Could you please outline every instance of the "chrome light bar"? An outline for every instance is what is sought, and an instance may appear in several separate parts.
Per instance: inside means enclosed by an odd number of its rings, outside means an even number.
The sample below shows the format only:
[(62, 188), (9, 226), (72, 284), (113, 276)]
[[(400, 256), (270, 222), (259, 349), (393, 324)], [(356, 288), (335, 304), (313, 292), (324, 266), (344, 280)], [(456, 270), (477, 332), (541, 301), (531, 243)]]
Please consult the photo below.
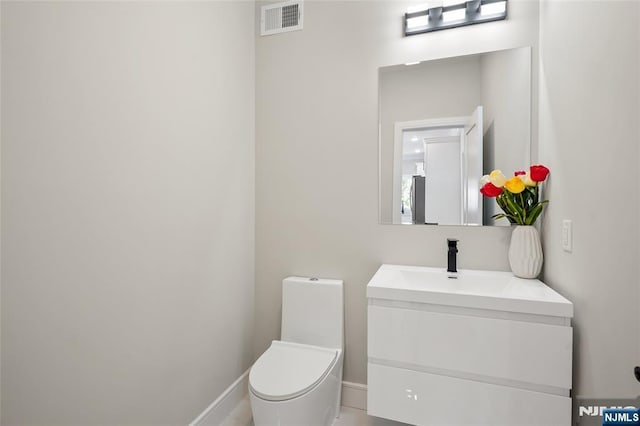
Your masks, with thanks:
[(507, 0), (470, 0), (462, 3), (446, 6), (439, 6), (407, 13), (404, 16), (404, 35), (407, 36), (470, 25), (506, 19), (507, 13)]

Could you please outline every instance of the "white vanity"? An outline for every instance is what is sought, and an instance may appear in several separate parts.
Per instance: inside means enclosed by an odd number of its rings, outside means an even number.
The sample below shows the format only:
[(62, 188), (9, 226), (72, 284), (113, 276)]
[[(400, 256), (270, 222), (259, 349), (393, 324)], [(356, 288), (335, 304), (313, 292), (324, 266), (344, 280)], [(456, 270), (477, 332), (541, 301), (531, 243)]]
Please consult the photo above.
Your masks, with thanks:
[(462, 270), (452, 275), (443, 269), (392, 265), (382, 265), (367, 285), (368, 311), (368, 414), (416, 425), (468, 425), (569, 426), (571, 422), (572, 349), (572, 303), (538, 280), (519, 279), (507, 272)]

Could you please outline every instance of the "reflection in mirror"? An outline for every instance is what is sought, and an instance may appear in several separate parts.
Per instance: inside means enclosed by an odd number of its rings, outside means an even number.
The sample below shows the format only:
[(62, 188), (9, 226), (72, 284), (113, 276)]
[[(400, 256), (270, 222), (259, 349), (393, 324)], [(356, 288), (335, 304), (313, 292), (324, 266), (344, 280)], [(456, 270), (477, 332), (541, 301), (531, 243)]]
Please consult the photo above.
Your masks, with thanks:
[(495, 203), (483, 199), (479, 191), (479, 181), (482, 175), (500, 167), (506, 174), (528, 167), (530, 159), (531, 67), (530, 63), (531, 51), (528, 47), (423, 62), (414, 66), (400, 65), (380, 68), (380, 223), (448, 225), (508, 225), (508, 221), (494, 223), (490, 216), (498, 212)]
[(482, 106), (478, 106), (469, 116), (396, 123), (394, 146), (398, 151), (394, 153), (394, 176), (393, 195), (394, 205), (401, 205), (400, 209), (394, 209), (394, 223), (411, 224), (441, 224), (452, 225), (467, 224), (482, 225), (482, 212), (481, 193), (472, 189), (478, 185), (482, 170), (483, 152), (482, 125)]

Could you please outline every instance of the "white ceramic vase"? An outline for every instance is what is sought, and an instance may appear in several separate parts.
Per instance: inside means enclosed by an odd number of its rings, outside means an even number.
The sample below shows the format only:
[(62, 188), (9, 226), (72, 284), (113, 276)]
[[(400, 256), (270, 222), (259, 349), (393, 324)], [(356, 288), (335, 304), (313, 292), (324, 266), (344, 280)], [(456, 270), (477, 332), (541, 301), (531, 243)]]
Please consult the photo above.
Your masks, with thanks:
[(517, 225), (513, 230), (508, 254), (510, 266), (513, 273), (516, 277), (531, 279), (536, 278), (540, 273), (543, 262), (543, 254), (538, 231), (534, 226)]

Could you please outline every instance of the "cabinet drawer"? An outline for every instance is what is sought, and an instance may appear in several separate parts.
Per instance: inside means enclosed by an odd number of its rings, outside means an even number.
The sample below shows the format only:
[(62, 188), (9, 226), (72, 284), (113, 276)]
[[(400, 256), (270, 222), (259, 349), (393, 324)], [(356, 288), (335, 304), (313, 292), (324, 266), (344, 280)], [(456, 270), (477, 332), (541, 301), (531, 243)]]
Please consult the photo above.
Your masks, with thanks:
[(368, 363), (368, 414), (416, 425), (443, 426), (473, 425), (478, 426), (569, 426), (571, 421), (571, 398), (514, 388), (385, 366)]
[(572, 327), (512, 320), (470, 316), (369, 305), (368, 310), (368, 356), (370, 361), (381, 360), (438, 370), (448, 370), (476, 375), (493, 377), (508, 381), (523, 382), (543, 386), (550, 386), (567, 390), (571, 388), (572, 352)]

